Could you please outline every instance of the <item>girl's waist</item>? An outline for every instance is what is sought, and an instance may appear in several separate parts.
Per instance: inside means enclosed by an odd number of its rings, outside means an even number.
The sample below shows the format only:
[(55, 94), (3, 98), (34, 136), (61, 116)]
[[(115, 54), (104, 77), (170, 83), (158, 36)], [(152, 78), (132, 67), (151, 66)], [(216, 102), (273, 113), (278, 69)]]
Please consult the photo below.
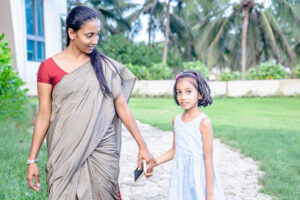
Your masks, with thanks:
[(185, 157), (191, 159), (203, 159), (203, 152), (199, 151), (200, 152), (185, 150), (187, 149), (177, 149), (176, 147), (175, 153), (175, 157), (179, 158), (181, 157)]

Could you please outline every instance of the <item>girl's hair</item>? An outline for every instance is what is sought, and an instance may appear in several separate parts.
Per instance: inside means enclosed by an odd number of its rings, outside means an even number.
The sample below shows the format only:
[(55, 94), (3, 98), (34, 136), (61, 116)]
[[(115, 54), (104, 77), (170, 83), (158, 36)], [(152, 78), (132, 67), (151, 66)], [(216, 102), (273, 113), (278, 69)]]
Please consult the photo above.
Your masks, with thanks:
[(175, 82), (173, 90), (174, 99), (177, 105), (179, 105), (179, 103), (177, 97), (177, 84), (179, 80), (185, 78), (189, 78), (193, 80), (189, 81), (192, 83), (201, 96), (201, 99), (198, 100), (198, 106), (201, 107), (201, 106), (205, 107), (213, 103), (212, 96), (211, 98), (210, 92), (210, 88), (206, 81), (199, 72), (192, 70), (188, 70), (190, 71), (185, 71), (180, 73), (176, 75)]
[[(66, 33), (67, 37), (66, 42), (67, 47), (70, 43), (70, 38), (68, 33), (68, 29), (70, 28), (75, 32), (77, 32), (85, 22), (92, 20), (100, 20), (98, 16), (95, 11), (90, 8), (83, 6), (77, 6), (71, 10), (66, 19)], [(112, 96), (112, 93), (108, 87), (103, 71), (102, 64), (101, 60), (104, 59), (105, 61), (107, 60), (106, 56), (102, 54), (101, 54), (95, 47), (90, 55), (90, 57), (91, 63), (95, 72), (100, 85), (100, 87), (104, 95)]]

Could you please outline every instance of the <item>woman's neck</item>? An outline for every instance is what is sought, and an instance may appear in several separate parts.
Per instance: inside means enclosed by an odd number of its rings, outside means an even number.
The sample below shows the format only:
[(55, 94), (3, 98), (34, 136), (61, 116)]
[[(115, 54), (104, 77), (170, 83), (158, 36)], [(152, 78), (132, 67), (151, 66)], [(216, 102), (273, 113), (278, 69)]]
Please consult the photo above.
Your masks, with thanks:
[(81, 60), (85, 60), (89, 59), (89, 55), (86, 54), (81, 51), (77, 48), (71, 43), (70, 44), (63, 52), (64, 56), (65, 56), (73, 60), (74, 62), (74, 60), (78, 61)]

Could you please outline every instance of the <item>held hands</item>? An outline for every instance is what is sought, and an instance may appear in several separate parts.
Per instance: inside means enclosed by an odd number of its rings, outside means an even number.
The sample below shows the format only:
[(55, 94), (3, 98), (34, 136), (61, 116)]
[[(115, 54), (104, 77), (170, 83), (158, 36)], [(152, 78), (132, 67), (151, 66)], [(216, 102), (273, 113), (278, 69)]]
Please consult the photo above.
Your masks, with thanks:
[[(28, 165), (27, 175), (26, 177), (28, 184), (29, 187), (38, 192), (39, 192), (40, 188), (39, 170), (39, 169), (36, 163), (33, 163)], [(36, 184), (34, 184), (34, 178), (35, 176), (35, 180)]]
[(148, 178), (152, 176), (153, 169), (156, 164), (156, 161), (155, 160), (150, 153), (146, 147), (145, 148), (141, 148), (139, 149), (138, 158), (138, 168), (141, 169), (142, 167), (142, 160), (145, 160), (147, 164), (147, 170), (145, 174), (146, 177)]

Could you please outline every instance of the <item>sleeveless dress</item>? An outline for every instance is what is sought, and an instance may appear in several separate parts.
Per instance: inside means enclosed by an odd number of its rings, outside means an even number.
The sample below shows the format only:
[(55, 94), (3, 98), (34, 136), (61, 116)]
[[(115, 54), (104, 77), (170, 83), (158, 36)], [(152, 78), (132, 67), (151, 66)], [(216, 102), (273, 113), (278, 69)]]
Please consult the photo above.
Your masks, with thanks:
[[(175, 144), (176, 148), (171, 170), (170, 182), (169, 187), (169, 200), (206, 200), (206, 180), (204, 160), (203, 145), (202, 135), (200, 131), (200, 124), (202, 120), (207, 117), (203, 112), (202, 114), (189, 122), (182, 122), (182, 114), (177, 115), (174, 125), (175, 139)], [(215, 169), (213, 170), (214, 182), (213, 180), (214, 186), (213, 187), (215, 200), (221, 200), (225, 199), (219, 180), (216, 173)]]

